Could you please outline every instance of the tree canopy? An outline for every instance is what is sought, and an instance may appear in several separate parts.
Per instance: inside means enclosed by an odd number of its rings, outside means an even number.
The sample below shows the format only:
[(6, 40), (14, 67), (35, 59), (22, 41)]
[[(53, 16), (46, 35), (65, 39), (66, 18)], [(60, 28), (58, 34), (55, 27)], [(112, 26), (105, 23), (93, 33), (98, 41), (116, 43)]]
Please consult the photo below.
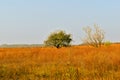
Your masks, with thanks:
[(54, 32), (50, 34), (51, 35), (47, 37), (49, 38), (45, 41), (44, 40), (45, 45), (50, 46), (55, 46), (57, 48), (69, 46), (71, 41), (72, 41), (71, 35), (70, 34), (66, 34), (65, 32), (61, 30), (61, 31)]

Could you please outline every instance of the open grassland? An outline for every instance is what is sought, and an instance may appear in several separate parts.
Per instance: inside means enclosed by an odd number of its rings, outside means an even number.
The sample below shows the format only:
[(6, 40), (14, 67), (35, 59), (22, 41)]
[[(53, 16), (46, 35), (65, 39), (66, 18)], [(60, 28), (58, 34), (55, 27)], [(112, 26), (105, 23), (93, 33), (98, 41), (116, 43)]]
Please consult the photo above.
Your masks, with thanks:
[(120, 44), (113, 44), (109, 46), (103, 46), (100, 48), (96, 48), (85, 46), (75, 46), (64, 48), (57, 49), (52, 47), (36, 48), (0, 48), (0, 80), (120, 80)]

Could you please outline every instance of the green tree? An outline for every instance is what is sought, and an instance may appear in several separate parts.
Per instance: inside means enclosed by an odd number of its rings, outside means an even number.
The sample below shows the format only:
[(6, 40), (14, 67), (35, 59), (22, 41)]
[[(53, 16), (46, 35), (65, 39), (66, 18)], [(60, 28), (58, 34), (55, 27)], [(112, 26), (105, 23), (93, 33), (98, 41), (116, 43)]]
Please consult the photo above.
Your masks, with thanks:
[(86, 34), (85, 38), (83, 39), (83, 43), (86, 44), (96, 47), (100, 47), (102, 45), (104, 38), (104, 31), (101, 29), (100, 28), (98, 25), (94, 25), (94, 31), (92, 28), (88, 27), (84, 28), (84, 30)]
[(67, 34), (63, 31), (59, 31), (51, 33), (47, 40), (45, 41), (44, 42), (45, 45), (48, 46), (55, 46), (57, 48), (69, 46), (71, 41), (72, 41), (71, 35), (69, 34)]

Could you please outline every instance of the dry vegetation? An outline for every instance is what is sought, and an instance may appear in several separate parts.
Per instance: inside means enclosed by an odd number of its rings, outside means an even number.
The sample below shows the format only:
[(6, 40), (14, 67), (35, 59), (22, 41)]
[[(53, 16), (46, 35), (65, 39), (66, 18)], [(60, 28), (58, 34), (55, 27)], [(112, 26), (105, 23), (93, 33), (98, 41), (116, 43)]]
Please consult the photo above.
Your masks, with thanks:
[(109, 46), (103, 46), (99, 48), (90, 47), (86, 46), (76, 46), (64, 48), (57, 49), (52, 47), (40, 48), (0, 48), (0, 80), (120, 80), (120, 44), (113, 44)]

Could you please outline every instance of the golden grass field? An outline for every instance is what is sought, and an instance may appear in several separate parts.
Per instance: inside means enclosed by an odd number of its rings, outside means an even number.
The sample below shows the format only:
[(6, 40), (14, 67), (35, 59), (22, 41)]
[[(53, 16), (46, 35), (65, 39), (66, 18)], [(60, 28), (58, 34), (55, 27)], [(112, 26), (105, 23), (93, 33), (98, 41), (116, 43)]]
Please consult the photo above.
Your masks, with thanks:
[(0, 48), (0, 80), (120, 80), (120, 44), (113, 44), (109, 46), (102, 46), (101, 48), (97, 48), (86, 46), (75, 46), (57, 49), (58, 48), (50, 47), (24, 48)]

